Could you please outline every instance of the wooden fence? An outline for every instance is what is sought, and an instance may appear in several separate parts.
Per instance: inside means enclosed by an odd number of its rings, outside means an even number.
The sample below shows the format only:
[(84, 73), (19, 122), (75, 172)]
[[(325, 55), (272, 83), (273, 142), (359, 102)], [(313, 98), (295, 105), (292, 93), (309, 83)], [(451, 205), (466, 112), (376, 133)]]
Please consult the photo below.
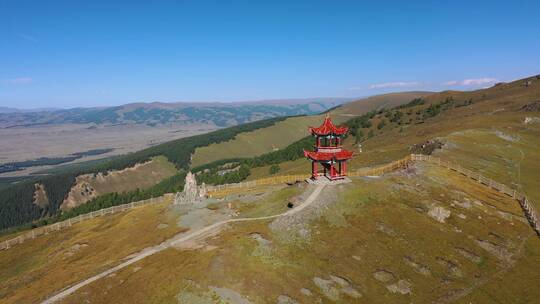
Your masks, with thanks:
[[(299, 181), (303, 181), (312, 175), (307, 174), (300, 174), (296, 175), (286, 175), (276, 176), (245, 182), (212, 186), (208, 186), (207, 189), (208, 193), (213, 196), (220, 195), (225, 195), (236, 191), (236, 190), (258, 186), (263, 185), (274, 185), (286, 183), (293, 183)], [(371, 168), (365, 168), (350, 172), (348, 175), (352, 177), (379, 175), (402, 168), (412, 161), (411, 155), (404, 158), (379, 167)]]
[[(416, 161), (424, 161), (438, 165), (460, 173), (480, 183), (504, 193), (518, 201), (524, 212), (527, 219), (532, 227), (540, 237), (540, 227), (536, 210), (535, 210), (531, 201), (523, 194), (514, 189), (490, 179), (454, 163), (431, 156), (425, 155), (412, 154), (399, 160), (397, 160), (385, 165), (373, 168), (364, 168), (350, 172), (349, 176), (355, 177), (366, 176), (377, 176), (406, 167), (410, 163)], [(8, 249), (29, 239), (33, 239), (39, 236), (68, 227), (79, 222), (108, 214), (112, 214), (132, 209), (140, 206), (162, 202), (167, 197), (171, 197), (175, 194), (170, 193), (160, 197), (111, 207), (95, 211), (49, 225), (33, 229), (14, 238), (0, 242), (0, 250)], [(208, 186), (207, 191), (212, 195), (225, 194), (246, 188), (263, 185), (272, 185), (302, 181), (310, 177), (307, 173), (297, 175), (286, 175), (276, 176), (245, 182), (212, 186)]]
[(462, 174), (482, 184), (505, 194), (517, 200), (519, 203), (530, 225), (538, 235), (540, 238), (540, 226), (538, 214), (535, 209), (533, 203), (527, 198), (525, 194), (521, 193), (515, 189), (509, 187), (503, 184), (497, 182), (480, 174), (465, 168), (457, 164), (429, 155), (412, 154), (410, 158), (414, 161), (423, 161), (435, 164)]
[(76, 217), (72, 218), (46, 226), (35, 228), (14, 238), (0, 242), (0, 250), (8, 249), (27, 240), (36, 238), (37, 237), (72, 226), (74, 224), (97, 217), (109, 214), (113, 214), (121, 212), (145, 205), (160, 203), (166, 198), (172, 196), (172, 194), (167, 194), (161, 197), (154, 198), (111, 207), (79, 215)]
[(373, 168), (362, 168), (355, 171), (350, 172), (349, 176), (355, 177), (366, 176), (379, 176), (389, 172), (392, 172), (396, 170), (404, 168), (413, 161), (412, 157), (413, 156), (409, 155), (403, 158), (384, 165)]

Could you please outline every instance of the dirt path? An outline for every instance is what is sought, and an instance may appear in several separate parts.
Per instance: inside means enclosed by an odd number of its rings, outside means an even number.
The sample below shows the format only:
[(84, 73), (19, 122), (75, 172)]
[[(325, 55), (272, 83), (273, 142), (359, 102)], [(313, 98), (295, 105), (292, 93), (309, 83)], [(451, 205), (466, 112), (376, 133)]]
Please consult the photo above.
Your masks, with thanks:
[(182, 233), (156, 246), (147, 248), (144, 249), (128, 260), (116, 266), (67, 288), (55, 295), (42, 302), (42, 304), (48, 304), (55, 303), (72, 294), (81, 288), (91, 283), (107, 276), (119, 270), (137, 262), (147, 257), (171, 247), (177, 246), (182, 243), (204, 235), (214, 231), (222, 226), (230, 223), (251, 221), (264, 220), (287, 216), (297, 213), (309, 206), (318, 196), (326, 185), (318, 185), (315, 189), (302, 204), (295, 208), (283, 213), (276, 215), (252, 218), (240, 218), (221, 221), (197, 230), (185, 235)]

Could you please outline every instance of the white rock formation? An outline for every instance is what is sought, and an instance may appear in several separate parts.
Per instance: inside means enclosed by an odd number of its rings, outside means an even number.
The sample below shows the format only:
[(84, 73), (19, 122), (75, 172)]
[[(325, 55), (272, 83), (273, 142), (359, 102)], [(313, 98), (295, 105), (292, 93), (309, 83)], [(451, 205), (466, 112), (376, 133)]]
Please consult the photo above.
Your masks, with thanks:
[(203, 182), (199, 188), (199, 190), (198, 194), (200, 198), (206, 198), (207, 196), (207, 188), (204, 182)]
[(174, 204), (181, 205), (189, 205), (201, 202), (207, 197), (207, 189), (204, 183), (200, 186), (198, 186), (194, 175), (189, 171), (186, 176), (185, 181), (184, 188), (182, 192), (176, 192)]

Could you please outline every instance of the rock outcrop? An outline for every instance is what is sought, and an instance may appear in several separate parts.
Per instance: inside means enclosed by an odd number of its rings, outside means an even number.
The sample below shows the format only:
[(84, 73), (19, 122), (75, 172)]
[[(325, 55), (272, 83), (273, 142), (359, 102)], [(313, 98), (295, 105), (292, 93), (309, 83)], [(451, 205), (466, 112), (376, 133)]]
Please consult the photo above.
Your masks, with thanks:
[(202, 185), (198, 186), (194, 175), (189, 171), (186, 176), (184, 187), (183, 191), (176, 193), (175, 198), (174, 204), (179, 205), (190, 205), (202, 202), (207, 196), (207, 189), (205, 183), (202, 183)]

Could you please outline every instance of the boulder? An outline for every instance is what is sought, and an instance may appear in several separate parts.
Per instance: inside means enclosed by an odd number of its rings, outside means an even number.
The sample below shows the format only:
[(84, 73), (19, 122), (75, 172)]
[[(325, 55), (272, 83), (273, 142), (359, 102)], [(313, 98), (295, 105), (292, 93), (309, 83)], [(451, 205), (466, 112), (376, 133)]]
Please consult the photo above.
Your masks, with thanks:
[(435, 207), (431, 207), (428, 213), (429, 217), (430, 216), (436, 220), (441, 223), (445, 223), (445, 220), (451, 215), (451, 211), (439, 206), (433, 206)]

